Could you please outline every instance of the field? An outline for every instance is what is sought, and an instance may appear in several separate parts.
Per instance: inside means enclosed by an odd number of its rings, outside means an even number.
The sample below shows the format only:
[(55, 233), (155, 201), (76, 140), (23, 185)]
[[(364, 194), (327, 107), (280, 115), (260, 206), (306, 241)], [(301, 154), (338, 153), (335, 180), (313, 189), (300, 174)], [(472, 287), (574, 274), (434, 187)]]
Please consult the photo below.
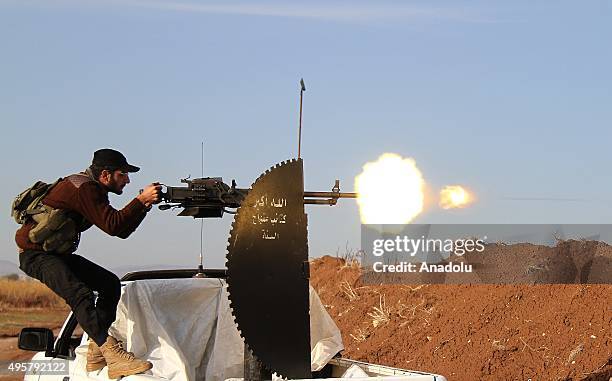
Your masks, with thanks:
[(33, 352), (18, 350), (17, 345), (17, 336), (21, 328), (29, 326), (52, 328), (57, 334), (69, 311), (68, 306), (45, 286), (36, 280), (22, 280), (0, 279), (0, 381), (10, 381), (22, 379), (24, 375), (12, 373), (7, 370), (8, 363), (12, 361), (25, 361), (33, 356)]
[(324, 257), (311, 261), (311, 284), (315, 287), (328, 311), (341, 330), (345, 347), (344, 357), (408, 369), (434, 372), (444, 375), (450, 380), (609, 380), (612, 375), (612, 285), (462, 285), (424, 284), (364, 285), (360, 279), (361, 271), (357, 262), (346, 261), (340, 258)]

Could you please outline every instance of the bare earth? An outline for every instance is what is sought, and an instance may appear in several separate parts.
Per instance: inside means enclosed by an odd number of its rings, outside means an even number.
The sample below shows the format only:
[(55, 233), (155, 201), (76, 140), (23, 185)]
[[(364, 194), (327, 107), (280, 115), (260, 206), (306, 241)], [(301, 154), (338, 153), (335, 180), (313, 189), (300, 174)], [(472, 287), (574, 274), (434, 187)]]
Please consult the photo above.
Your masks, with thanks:
[(23, 372), (12, 372), (7, 368), (11, 362), (20, 362), (29, 360), (34, 354), (34, 352), (20, 350), (17, 346), (17, 336), (22, 327), (46, 327), (54, 330), (54, 334), (57, 335), (69, 311), (66, 309), (60, 309), (50, 310), (35, 308), (33, 309), (19, 309), (5, 310), (0, 312), (0, 381), (12, 381), (23, 380)]
[(24, 351), (17, 348), (17, 337), (6, 337), (4, 338), (0, 338), (0, 364), (2, 365), (2, 369), (0, 369), (0, 381), (6, 381), (23, 380), (23, 373), (19, 372), (13, 373), (7, 369), (10, 362), (20, 362), (29, 360), (34, 354), (34, 352)]
[(341, 330), (345, 347), (344, 357), (408, 369), (433, 372), (444, 375), (450, 380), (609, 380), (612, 375), (612, 285), (365, 285), (360, 282), (360, 268), (346, 265), (345, 260), (324, 256), (311, 262), (311, 284), (317, 291), (330, 314)]

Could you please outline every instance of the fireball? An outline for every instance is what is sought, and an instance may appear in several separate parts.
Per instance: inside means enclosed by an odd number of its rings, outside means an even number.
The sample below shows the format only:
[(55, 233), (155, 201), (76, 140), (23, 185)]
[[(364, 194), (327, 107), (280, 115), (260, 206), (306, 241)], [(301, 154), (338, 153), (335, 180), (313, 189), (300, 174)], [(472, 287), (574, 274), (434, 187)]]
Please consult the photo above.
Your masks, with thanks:
[(365, 163), (363, 170), (355, 179), (355, 188), (362, 224), (406, 224), (413, 220), (423, 209), (424, 199), (424, 188), (425, 184), (421, 171), (417, 168), (415, 160), (411, 158), (404, 158), (394, 153), (385, 153), (374, 162)]
[(448, 185), (443, 188), (440, 192), (440, 200), (439, 204), (441, 208), (445, 209), (462, 208), (466, 206), (473, 201), (473, 196), (463, 187), (459, 185)]

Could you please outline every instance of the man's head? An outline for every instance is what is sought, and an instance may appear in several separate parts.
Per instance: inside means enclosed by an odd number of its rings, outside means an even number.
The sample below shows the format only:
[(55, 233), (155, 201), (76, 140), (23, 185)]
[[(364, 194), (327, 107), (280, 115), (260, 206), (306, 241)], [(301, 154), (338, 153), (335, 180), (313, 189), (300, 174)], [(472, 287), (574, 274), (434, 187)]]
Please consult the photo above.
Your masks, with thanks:
[(130, 182), (129, 175), (130, 172), (137, 172), (141, 168), (128, 164), (124, 155), (117, 151), (112, 149), (100, 149), (94, 153), (93, 159), (90, 168), (95, 178), (111, 192), (119, 195), (122, 194), (123, 188)]

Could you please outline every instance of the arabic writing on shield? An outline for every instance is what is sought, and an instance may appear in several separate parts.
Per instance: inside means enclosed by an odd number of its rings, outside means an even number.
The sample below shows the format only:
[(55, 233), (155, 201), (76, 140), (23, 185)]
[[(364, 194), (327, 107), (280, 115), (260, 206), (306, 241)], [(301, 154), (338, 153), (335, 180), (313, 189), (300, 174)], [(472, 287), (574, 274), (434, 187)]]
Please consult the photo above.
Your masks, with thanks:
[(266, 194), (255, 200), (253, 207), (258, 211), (252, 215), (252, 223), (255, 225), (260, 225), (262, 228), (262, 239), (273, 240), (279, 238), (279, 234), (274, 228), (279, 224), (285, 224), (287, 221), (287, 215), (284, 209), (287, 207), (287, 198), (269, 198)]

